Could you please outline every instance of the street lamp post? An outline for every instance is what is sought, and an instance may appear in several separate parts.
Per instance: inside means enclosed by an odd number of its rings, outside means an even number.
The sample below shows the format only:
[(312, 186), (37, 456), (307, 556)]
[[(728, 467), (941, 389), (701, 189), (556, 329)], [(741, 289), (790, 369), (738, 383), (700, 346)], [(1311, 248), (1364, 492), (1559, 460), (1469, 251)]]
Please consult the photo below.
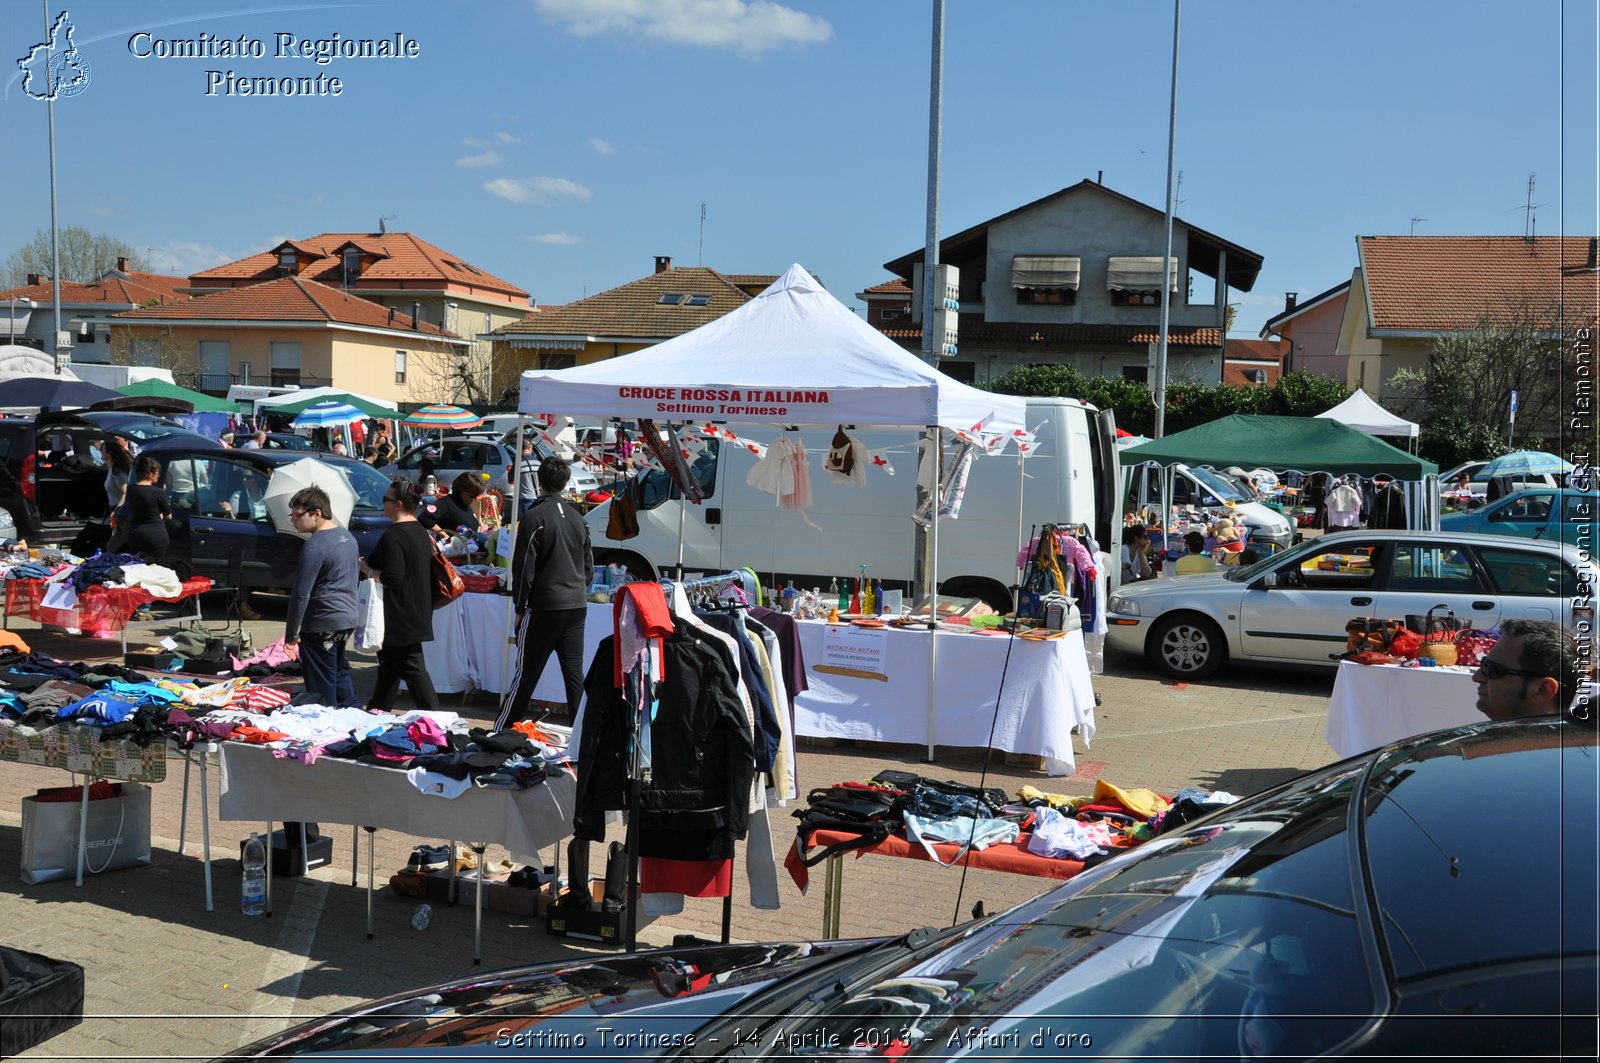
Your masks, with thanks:
[(30, 310), (37, 309), (37, 303), (29, 297), (20, 297), (15, 295), (9, 298), (8, 344), (14, 345), (16, 341), (16, 311), (19, 303), (25, 304)]

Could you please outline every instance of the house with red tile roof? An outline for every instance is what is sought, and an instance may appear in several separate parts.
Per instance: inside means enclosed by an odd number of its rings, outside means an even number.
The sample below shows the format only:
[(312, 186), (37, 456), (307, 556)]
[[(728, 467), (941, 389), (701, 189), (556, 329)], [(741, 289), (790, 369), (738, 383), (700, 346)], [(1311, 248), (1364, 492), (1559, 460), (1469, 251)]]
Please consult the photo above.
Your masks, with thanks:
[(1352, 282), (1347, 280), (1304, 301), (1299, 301), (1297, 292), (1286, 292), (1284, 311), (1267, 321), (1260, 331), (1259, 339), (1281, 338), (1290, 346), (1283, 358), (1283, 372), (1302, 371), (1343, 381), (1347, 378), (1347, 359), (1338, 353), (1338, 339)]
[(1222, 384), (1238, 386), (1261, 386), (1270, 387), (1276, 384), (1283, 372), (1283, 360), (1288, 350), (1287, 342), (1229, 337), (1225, 341)]
[(1505, 325), (1528, 313), (1551, 331), (1570, 328), (1575, 314), (1592, 321), (1596, 312), (1596, 238), (1590, 237), (1448, 236), (1358, 236), (1358, 260), (1339, 333), (1337, 351), (1347, 361), (1346, 384), (1363, 389), (1382, 404), (1391, 399), (1386, 386), (1399, 369), (1424, 369), (1433, 339), (1449, 333), (1472, 331), (1482, 322)]
[[(118, 258), (116, 267), (90, 283), (61, 281), (61, 328), (70, 334), (72, 362), (107, 364), (111, 359), (113, 316), (121, 312), (148, 305), (160, 305), (185, 299), (186, 278), (130, 269), (127, 258)], [(40, 274), (28, 274), (24, 285), (0, 292), (0, 304), (8, 313), (5, 324), (0, 327), (0, 341), (54, 353), (54, 285), (50, 277)]]
[(706, 267), (674, 267), (669, 256), (656, 256), (653, 274), (560, 306), (535, 308), (520, 319), (493, 331), (495, 381), (501, 388), (514, 388), (522, 370), (537, 368), (562, 368), (598, 361), (637, 351), (694, 329), (743, 305), (778, 278), (768, 274), (725, 274)]
[[(300, 278), (372, 302), (407, 319), (414, 317), (470, 341), (458, 366), (439, 368), (450, 376), (453, 400), (484, 403), (495, 397), (487, 392), (492, 344), (488, 337), (496, 328), (520, 319), (530, 308), (529, 292), (409, 232), (390, 232), (381, 227), (379, 232), (336, 232), (285, 241), (268, 250), (191, 275), (187, 290), (197, 296), (225, 289), (248, 287), (287, 277)], [(228, 382), (218, 364), (205, 366), (205, 390), (224, 390)]]
[[(941, 359), (941, 369), (960, 380), (985, 382), (1019, 365), (1069, 364), (1085, 375), (1148, 379), (1160, 340), (1159, 321), (1165, 239), (1164, 212), (1089, 179), (970, 227), (940, 241), (939, 262), (959, 268), (958, 354)], [(1169, 290), (1168, 377), (1216, 384), (1222, 377), (1227, 290), (1250, 291), (1263, 263), (1262, 256), (1175, 217), (1172, 247), (1174, 263), (1165, 280)], [(884, 264), (911, 291), (909, 321), (894, 320), (880, 326), (884, 334), (919, 353), (921, 341), (921, 267), (925, 254), (920, 248)]]
[(247, 384), (345, 387), (373, 397), (418, 404), (451, 400), (451, 369), (473, 342), (438, 325), (303, 276), (291, 275), (248, 286), (222, 288), (188, 299), (127, 311), (115, 316), (119, 360), (170, 367), (181, 385), (199, 376), (215, 391), (218, 379)]

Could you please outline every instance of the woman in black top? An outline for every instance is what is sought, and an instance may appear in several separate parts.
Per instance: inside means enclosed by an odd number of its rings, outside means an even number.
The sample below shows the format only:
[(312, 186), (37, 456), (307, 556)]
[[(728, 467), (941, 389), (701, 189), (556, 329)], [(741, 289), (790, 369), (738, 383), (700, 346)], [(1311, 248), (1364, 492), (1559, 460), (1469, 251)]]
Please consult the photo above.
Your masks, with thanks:
[(483, 486), (471, 472), (463, 472), (454, 479), (449, 495), (437, 498), (425, 498), (416, 517), (422, 526), (440, 538), (447, 539), (463, 527), (471, 531), (479, 531), (479, 521), (473, 510), (473, 501), (483, 494)]
[(136, 482), (126, 489), (126, 518), (128, 522), (127, 549), (142, 556), (150, 563), (157, 564), (164, 562), (170, 543), (166, 520), (170, 517), (171, 509), (165, 491), (156, 484), (161, 472), (158, 461), (147, 455), (141, 455), (134, 464), (134, 477)]
[(381, 581), (384, 600), (384, 642), (378, 653), (378, 672), (368, 709), (388, 710), (393, 708), (400, 681), (406, 681), (417, 709), (438, 709), (439, 701), (424, 664), (422, 644), (432, 640), (432, 547), (429, 535), (414, 516), (422, 494), (416, 482), (396, 478), (383, 497), (384, 512), (393, 521), (363, 565), (370, 576)]

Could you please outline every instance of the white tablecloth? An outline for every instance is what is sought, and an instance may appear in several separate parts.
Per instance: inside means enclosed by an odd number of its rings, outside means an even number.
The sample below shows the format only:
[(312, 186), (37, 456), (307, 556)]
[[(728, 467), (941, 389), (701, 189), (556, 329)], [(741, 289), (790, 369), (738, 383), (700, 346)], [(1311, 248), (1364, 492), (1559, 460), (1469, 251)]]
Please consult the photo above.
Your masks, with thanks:
[(234, 742), (222, 742), (219, 819), (253, 821), (317, 821), (394, 830), (420, 838), (501, 844), (520, 863), (539, 863), (538, 850), (557, 843), (570, 834), (576, 784), (569, 774), (521, 790), (473, 787), (453, 799), (424, 795), (413, 786), (402, 771), (324, 757), (311, 765), (275, 757), (269, 748)]
[(933, 742), (938, 745), (987, 748), (1043, 757), (1048, 775), (1070, 774), (1075, 768), (1071, 731), (1076, 726), (1086, 747), (1094, 732), (1094, 695), (1081, 631), (1069, 631), (1060, 639), (1040, 642), (977, 635), (888, 629), (884, 663), (889, 682), (815, 671), (823, 661), (824, 621), (801, 621), (799, 626), (810, 688), (796, 700), (796, 735), (915, 744), (928, 743), (929, 642), (937, 636), (937, 671)]
[(1458, 725), (1485, 722), (1486, 718), (1475, 708), (1477, 693), (1470, 669), (1359, 664), (1343, 660), (1339, 665), (1329, 704), (1325, 735), (1328, 745), (1341, 757), (1353, 756), (1411, 736)]
[[(515, 637), (512, 601), (509, 595), (467, 593), (434, 613), (435, 640), (423, 645), (425, 663), (437, 691), (449, 694), (473, 689), (503, 694), (515, 669)], [(591, 660), (600, 641), (612, 631), (612, 607), (608, 604), (589, 603), (585, 629), (585, 663)], [(532, 696), (542, 701), (565, 702), (566, 695), (558, 663), (553, 656), (547, 662)]]

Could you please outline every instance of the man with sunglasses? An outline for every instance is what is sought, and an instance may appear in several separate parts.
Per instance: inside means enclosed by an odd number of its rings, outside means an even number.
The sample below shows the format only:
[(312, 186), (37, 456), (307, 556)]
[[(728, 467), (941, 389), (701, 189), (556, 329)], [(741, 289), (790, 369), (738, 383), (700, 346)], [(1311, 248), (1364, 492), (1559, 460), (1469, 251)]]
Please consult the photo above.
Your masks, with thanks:
[(1472, 675), (1478, 689), (1476, 708), (1492, 721), (1564, 713), (1571, 704), (1578, 687), (1579, 655), (1575, 640), (1560, 625), (1550, 621), (1512, 619), (1500, 624), (1500, 637)]
[(296, 492), (289, 501), (289, 516), (296, 531), (307, 537), (303, 545), (286, 618), (284, 645), (298, 646), (306, 697), (312, 703), (330, 706), (358, 706), (346, 657), (347, 642), (357, 623), (358, 545), (352, 534), (332, 519), (330, 499), (321, 487), (311, 485)]

